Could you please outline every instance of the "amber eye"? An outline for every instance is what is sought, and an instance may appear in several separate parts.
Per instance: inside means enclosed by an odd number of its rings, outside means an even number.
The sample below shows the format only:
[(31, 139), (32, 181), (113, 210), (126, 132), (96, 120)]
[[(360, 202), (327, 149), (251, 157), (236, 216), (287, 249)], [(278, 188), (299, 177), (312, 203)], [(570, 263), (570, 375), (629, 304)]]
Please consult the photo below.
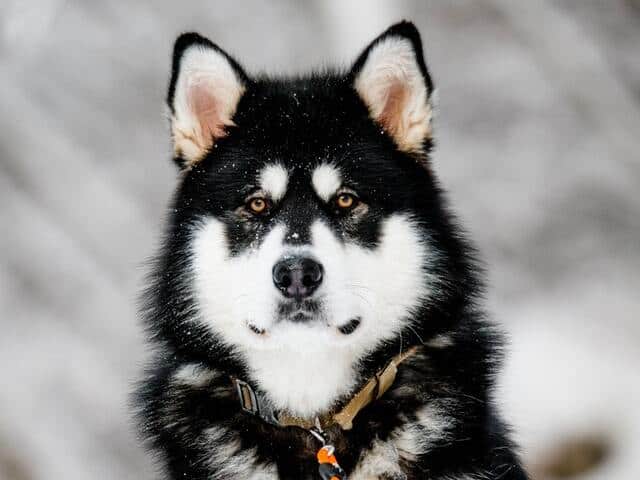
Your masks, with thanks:
[(353, 207), (356, 203), (356, 199), (353, 194), (347, 193), (342, 193), (337, 196), (336, 201), (337, 206), (341, 209), (349, 209)]
[(266, 199), (259, 197), (251, 199), (248, 203), (248, 207), (251, 212), (255, 214), (259, 214), (263, 213), (267, 210), (268, 204)]

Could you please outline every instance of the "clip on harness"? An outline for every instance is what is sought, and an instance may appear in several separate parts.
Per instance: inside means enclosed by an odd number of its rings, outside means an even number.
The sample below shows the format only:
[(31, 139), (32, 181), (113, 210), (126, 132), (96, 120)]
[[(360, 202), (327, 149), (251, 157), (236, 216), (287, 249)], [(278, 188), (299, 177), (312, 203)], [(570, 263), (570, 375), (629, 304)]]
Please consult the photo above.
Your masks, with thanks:
[(320, 420), (316, 416), (316, 426), (311, 428), (308, 430), (316, 439), (320, 441), (321, 445), (320, 449), (317, 451), (316, 456), (318, 463), (318, 470), (321, 480), (348, 480), (345, 472), (340, 466), (334, 454), (335, 450), (334, 446), (328, 443), (324, 432), (321, 427)]

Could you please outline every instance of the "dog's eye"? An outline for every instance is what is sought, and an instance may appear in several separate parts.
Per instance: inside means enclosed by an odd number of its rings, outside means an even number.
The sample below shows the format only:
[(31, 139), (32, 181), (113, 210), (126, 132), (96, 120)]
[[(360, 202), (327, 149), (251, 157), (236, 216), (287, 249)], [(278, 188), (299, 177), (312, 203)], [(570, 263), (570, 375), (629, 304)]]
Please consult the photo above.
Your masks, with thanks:
[(337, 206), (340, 210), (346, 211), (351, 209), (357, 205), (358, 201), (357, 197), (350, 193), (344, 192), (337, 195), (335, 202)]
[(269, 207), (269, 203), (268, 200), (262, 197), (256, 197), (251, 199), (247, 203), (247, 209), (251, 212), (255, 214), (263, 214), (267, 212)]

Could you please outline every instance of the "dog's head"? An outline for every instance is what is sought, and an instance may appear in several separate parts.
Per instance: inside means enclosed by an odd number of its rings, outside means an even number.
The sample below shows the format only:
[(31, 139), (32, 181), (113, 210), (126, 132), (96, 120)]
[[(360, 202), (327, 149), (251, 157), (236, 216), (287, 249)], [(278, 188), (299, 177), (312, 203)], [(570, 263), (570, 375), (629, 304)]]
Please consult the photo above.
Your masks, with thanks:
[(278, 80), (250, 77), (231, 57), (208, 40), (195, 34), (185, 34), (177, 40), (168, 99), (176, 161), (182, 170), (181, 183), (174, 202), (169, 233), (158, 278), (163, 313), (170, 316), (171, 334), (182, 343), (223, 346), (244, 356), (259, 351), (315, 352), (351, 358), (354, 363), (381, 345), (396, 341), (403, 332), (423, 332), (423, 310), (438, 300), (450, 277), (452, 237), (428, 163), (432, 139), (432, 82), (424, 62), (419, 34), (412, 24), (404, 22), (391, 27), (368, 46), (349, 71)]

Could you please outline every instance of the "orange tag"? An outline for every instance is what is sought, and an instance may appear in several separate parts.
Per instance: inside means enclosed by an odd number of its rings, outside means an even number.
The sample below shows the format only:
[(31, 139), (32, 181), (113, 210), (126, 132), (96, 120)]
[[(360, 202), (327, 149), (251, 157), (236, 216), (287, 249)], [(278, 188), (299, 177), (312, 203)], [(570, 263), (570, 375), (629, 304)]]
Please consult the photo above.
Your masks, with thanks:
[(346, 480), (346, 475), (343, 469), (340, 467), (334, 454), (335, 448), (331, 445), (325, 445), (317, 451), (317, 458), (319, 465), (319, 472), (321, 480)]
[(317, 458), (319, 463), (328, 463), (332, 464), (337, 465), (337, 460), (333, 454), (334, 448), (331, 446), (323, 446), (317, 453)]

